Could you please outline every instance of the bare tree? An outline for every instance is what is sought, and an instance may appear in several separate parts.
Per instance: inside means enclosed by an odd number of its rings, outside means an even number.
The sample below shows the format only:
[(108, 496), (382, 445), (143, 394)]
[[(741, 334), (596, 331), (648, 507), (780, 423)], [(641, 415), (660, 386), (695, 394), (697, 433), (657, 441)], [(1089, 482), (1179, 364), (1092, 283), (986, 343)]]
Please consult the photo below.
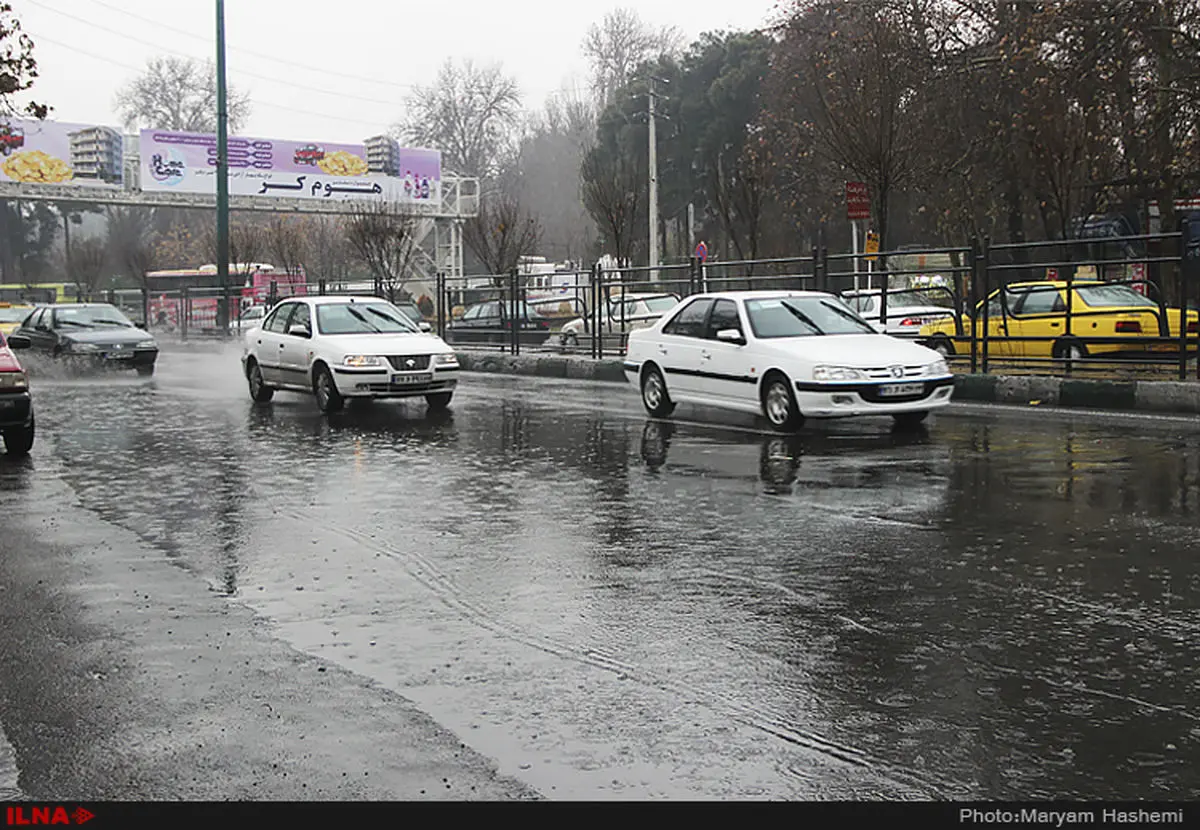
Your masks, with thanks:
[[(21, 30), (20, 22), (13, 13), (9, 2), (0, 2), (0, 116), (18, 115), (18, 108), (12, 101), (12, 96), (30, 89), (38, 75), (36, 62), (33, 56), (33, 43), (30, 37)], [(49, 107), (31, 102), (21, 109), (19, 114), (41, 119), (47, 116)]]
[(346, 224), (347, 240), (358, 257), (373, 275), (377, 290), (385, 294), (389, 302), (396, 302), (403, 297), (405, 283), (411, 278), (411, 268), (416, 248), (416, 218), (402, 213), (388, 202), (374, 202), (357, 205)]
[[(189, 132), (212, 133), (216, 131), (216, 75), (213, 63), (175, 56), (163, 56), (148, 60), (146, 70), (123, 87), (116, 95), (115, 108), (128, 129), (146, 128)], [(227, 91), (228, 124), (230, 132), (236, 133), (244, 124), (250, 113), (250, 98), (230, 86)]]
[(284, 215), (274, 215), (266, 228), (266, 240), (267, 248), (275, 266), (289, 273), (298, 273), (303, 267), (308, 258), (308, 244), (309, 240), (304, 220), (299, 217)]
[[(229, 232), (229, 264), (231, 277), (238, 277), (233, 282), (244, 282), (246, 276), (250, 274), (255, 264), (262, 263), (268, 252), (268, 233), (258, 221), (243, 217), (239, 217), (230, 223)], [(210, 225), (206, 228), (204, 236), (206, 249), (213, 262), (217, 260), (219, 253), (217, 243), (215, 226)]]
[(65, 253), (66, 270), (80, 295), (93, 299), (99, 289), (109, 264), (108, 245), (102, 240), (95, 237), (89, 237), (77, 241)]
[(583, 42), (583, 50), (591, 66), (593, 90), (601, 109), (611, 101), (613, 93), (628, 83), (639, 66), (658, 57), (675, 54), (683, 43), (682, 33), (671, 26), (656, 28), (642, 21), (636, 11), (628, 8), (618, 8), (606, 14), (600, 23), (591, 24)]
[(521, 105), (519, 90), (515, 79), (504, 74), (499, 64), (480, 68), (467, 59), (461, 66), (449, 60), (443, 65), (435, 82), (430, 86), (417, 88), (407, 101), (407, 118), (394, 129), (407, 142), (440, 150), (443, 155), (443, 166), (465, 175), (491, 177), (498, 173), (507, 154), (511, 153), (515, 131), (520, 123)]
[(351, 258), (346, 223), (343, 217), (319, 215), (306, 218), (305, 226), (307, 259), (305, 265), (309, 279), (336, 284), (345, 282), (349, 275)]
[(463, 227), (463, 240), (493, 276), (507, 274), (518, 265), (520, 258), (534, 253), (541, 237), (540, 223), (522, 205), (519, 198), (509, 193), (496, 192), (481, 199), (478, 215), (467, 221)]
[(140, 286), (147, 287), (146, 274), (154, 269), (156, 262), (156, 248), (153, 227), (154, 218), (152, 209), (110, 206), (107, 211), (107, 246), (115, 264)]
[(640, 224), (647, 197), (644, 168), (636, 155), (615, 151), (599, 145), (586, 154), (581, 169), (582, 190), (584, 205), (597, 224), (606, 244), (621, 264), (632, 260), (634, 245), (641, 228)]

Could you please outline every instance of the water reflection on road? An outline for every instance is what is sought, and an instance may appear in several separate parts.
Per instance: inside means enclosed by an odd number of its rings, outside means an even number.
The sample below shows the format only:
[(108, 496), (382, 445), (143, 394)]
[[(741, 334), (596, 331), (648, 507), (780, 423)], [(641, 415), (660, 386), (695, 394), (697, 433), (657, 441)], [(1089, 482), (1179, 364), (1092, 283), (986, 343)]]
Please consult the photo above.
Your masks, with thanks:
[(166, 356), (155, 381), (107, 384), (55, 379), (37, 390), (42, 441), (30, 463), (0, 465), (0, 488), (17, 488), (28, 475), (60, 474), (97, 516), (130, 528), (237, 602), (249, 603), (295, 646), (344, 664), (413, 699), (467, 742), (552, 797), (995, 798), (1188, 798), (1200, 789), (1200, 726), (1191, 704), (1200, 676), (1200, 569), (1193, 552), (1200, 498), (1200, 452), (1195, 432), (1061, 419), (1037, 421), (964, 413), (940, 415), (924, 429), (898, 433), (882, 420), (815, 426), (789, 438), (728, 426), (646, 421), (627, 389), (470, 377), (450, 413), (429, 416), (420, 404), (376, 404), (322, 417), (308, 399), (280, 394), (268, 408), (253, 408), (227, 355)]

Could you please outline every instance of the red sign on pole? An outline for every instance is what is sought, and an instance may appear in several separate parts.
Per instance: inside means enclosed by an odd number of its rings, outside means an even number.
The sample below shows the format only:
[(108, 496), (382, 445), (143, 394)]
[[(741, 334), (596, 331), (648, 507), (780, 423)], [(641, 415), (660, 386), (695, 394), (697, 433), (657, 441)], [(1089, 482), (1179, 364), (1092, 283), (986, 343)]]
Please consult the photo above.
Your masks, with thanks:
[(845, 191), (847, 210), (847, 219), (852, 220), (870, 219), (870, 203), (866, 184), (861, 182), (845, 182)]

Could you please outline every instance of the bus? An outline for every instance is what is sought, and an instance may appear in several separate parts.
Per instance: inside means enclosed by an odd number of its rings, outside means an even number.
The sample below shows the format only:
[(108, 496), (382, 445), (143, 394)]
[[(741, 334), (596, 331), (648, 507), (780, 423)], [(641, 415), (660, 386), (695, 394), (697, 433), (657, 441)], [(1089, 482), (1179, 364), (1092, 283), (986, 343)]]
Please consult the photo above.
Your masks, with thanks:
[[(161, 328), (178, 329), (184, 321), (189, 328), (216, 329), (219, 303), (223, 293), (216, 265), (209, 264), (193, 269), (164, 270), (148, 272), (144, 277), (149, 300), (150, 323)], [(229, 268), (230, 297), (236, 306), (231, 309), (231, 319), (235, 321), (246, 308), (280, 298), (307, 294), (307, 276), (302, 268), (281, 272), (269, 263), (231, 264)], [(187, 309), (183, 309), (183, 289), (188, 291)]]
[(0, 285), (0, 301), (12, 304), (27, 304), (42, 305), (77, 302), (80, 293), (79, 289), (74, 283), (39, 283), (37, 284), (22, 284)]

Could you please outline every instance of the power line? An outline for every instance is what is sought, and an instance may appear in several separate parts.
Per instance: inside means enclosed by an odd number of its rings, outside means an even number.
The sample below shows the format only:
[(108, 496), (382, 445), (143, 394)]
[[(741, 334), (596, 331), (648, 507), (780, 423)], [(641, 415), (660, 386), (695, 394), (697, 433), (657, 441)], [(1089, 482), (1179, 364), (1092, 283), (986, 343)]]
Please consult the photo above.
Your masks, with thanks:
[[(406, 89), (415, 89), (417, 85), (376, 79), (324, 69), (316, 70), (310, 65), (262, 54), (256, 50), (243, 49), (236, 47), (229, 47), (231, 51), (253, 54), (255, 58), (312, 71), (318, 71), (322, 74), (363, 82)], [(163, 23), (114, 6), (100, 0), (90, 0), (95, 4), (169, 31), (211, 44), (213, 39), (186, 30)]]
[[(160, 45), (84, 19), (41, 3), (36, 0), (26, 0), (29, 4), (63, 16), (73, 21), (143, 45), (146, 45), (174, 56), (196, 60), (195, 56), (171, 51), (162, 50)], [(396, 102), (358, 96), (347, 92), (324, 89), (304, 84), (305, 93), (322, 94), (344, 99), (352, 99), (388, 107), (398, 106)], [(293, 87), (297, 86), (295, 81), (249, 72), (240, 72), (245, 76)]]
[[(70, 50), (77, 54), (137, 72), (143, 71), (144, 67), (138, 67), (115, 60), (48, 37), (40, 35), (23, 27), (26, 33), (37, 40), (45, 41)], [(372, 122), (332, 115), (327, 115), (317, 112), (284, 106), (267, 102), (255, 101), (253, 105), (289, 112), (345, 123), (353, 123), (371, 126), (373, 130), (380, 130), (380, 122)]]

